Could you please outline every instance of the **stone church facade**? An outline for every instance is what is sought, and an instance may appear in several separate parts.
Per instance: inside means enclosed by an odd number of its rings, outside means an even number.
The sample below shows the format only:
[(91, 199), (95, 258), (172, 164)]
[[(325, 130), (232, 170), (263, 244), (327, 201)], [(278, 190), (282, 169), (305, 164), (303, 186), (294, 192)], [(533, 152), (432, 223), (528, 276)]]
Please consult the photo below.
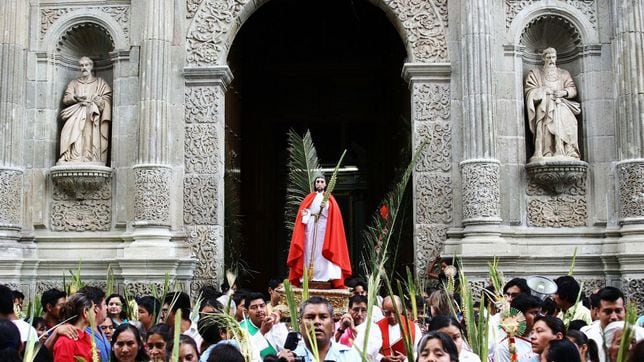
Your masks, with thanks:
[[(9, 0), (0, 2), (1, 49), (0, 104), (0, 280), (31, 293), (59, 284), (62, 275), (81, 261), (85, 279), (101, 284), (109, 264), (121, 284), (135, 293), (148, 292), (153, 282), (162, 282), (165, 273), (192, 289), (224, 279), (224, 187), (227, 87), (235, 76), (226, 60), (236, 36), (246, 21), (269, 0), (63, 0)], [(411, 148), (428, 143), (413, 172), (413, 246), (416, 270), (422, 273), (435, 254), (460, 255), (469, 274), (479, 278), (487, 274), (487, 262), (497, 255), (506, 275), (565, 275), (576, 249), (576, 276), (585, 281), (586, 289), (605, 284), (620, 286), (642, 305), (644, 298), (644, 83), (644, 4), (638, 0), (601, 1), (597, 0), (368, 0), (384, 14), (399, 35), (408, 55), (400, 73), (410, 88)], [(547, 46), (558, 49), (558, 65), (572, 73), (583, 110), (578, 118), (581, 163), (529, 166), (532, 139), (526, 120), (522, 82), (529, 69), (542, 65), (539, 52)], [(60, 102), (66, 84), (78, 74), (77, 60), (84, 54), (94, 59), (96, 73), (113, 87), (110, 150), (107, 169), (57, 170)]]

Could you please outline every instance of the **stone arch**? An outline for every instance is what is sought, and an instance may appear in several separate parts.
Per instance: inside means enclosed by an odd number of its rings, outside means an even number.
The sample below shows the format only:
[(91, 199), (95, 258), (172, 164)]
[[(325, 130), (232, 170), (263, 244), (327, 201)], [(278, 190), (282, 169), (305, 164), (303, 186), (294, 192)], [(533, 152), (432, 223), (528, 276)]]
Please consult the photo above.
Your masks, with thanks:
[(41, 42), (42, 49), (53, 54), (66, 34), (76, 28), (84, 26), (95, 26), (102, 30), (112, 43), (114, 50), (126, 50), (130, 47), (128, 37), (121, 25), (110, 16), (99, 12), (89, 14), (85, 11), (81, 10), (76, 10), (65, 14), (55, 21), (47, 31)]
[(507, 35), (507, 43), (516, 45), (520, 45), (526, 29), (532, 24), (540, 19), (548, 17), (555, 17), (561, 19), (562, 22), (572, 25), (575, 35), (578, 36), (582, 45), (599, 44), (599, 36), (597, 31), (585, 15), (576, 8), (563, 2), (547, 3), (536, 3), (526, 7), (518, 13), (510, 25)]
[[(228, 3), (212, 0), (204, 0), (194, 14), (194, 18), (188, 29), (186, 47), (188, 66), (202, 66), (225, 65), (228, 52), (237, 33), (248, 18), (268, 0), (260, 0), (256, 1), (240, 0), (232, 3)], [(447, 0), (433, 0), (414, 3), (402, 2), (394, 0), (367, 0), (372, 4), (383, 11), (400, 36), (401, 40), (405, 46), (409, 62), (444, 62), (448, 61), (447, 50)]]

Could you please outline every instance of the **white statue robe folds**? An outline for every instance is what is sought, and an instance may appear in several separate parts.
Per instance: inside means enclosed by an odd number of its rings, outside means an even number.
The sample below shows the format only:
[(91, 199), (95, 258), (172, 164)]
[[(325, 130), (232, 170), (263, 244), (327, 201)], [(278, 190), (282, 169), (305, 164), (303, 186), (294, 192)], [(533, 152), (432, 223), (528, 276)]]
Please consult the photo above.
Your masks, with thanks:
[(307, 216), (302, 218), (302, 223), (306, 223), (306, 239), (304, 255), (304, 261), (305, 271), (308, 270), (311, 260), (311, 256), (313, 255), (314, 274), (311, 280), (318, 281), (324, 281), (342, 278), (342, 272), (340, 267), (327, 259), (322, 254), (322, 250), (326, 230), (328, 215), (328, 211), (329, 203), (323, 210), (316, 224), (314, 215), (320, 213), (320, 207), (323, 197), (323, 193), (317, 193), (310, 207), (309, 207)]

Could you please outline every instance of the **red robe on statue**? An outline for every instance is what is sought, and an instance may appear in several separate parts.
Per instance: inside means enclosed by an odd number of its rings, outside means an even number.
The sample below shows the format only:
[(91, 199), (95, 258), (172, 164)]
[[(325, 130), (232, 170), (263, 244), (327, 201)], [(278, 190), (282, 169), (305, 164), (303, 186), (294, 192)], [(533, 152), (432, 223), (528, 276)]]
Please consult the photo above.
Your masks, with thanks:
[[(338, 204), (331, 194), (328, 201), (328, 215), (325, 235), (322, 250), (322, 255), (327, 259), (341, 268), (342, 276), (341, 280), (332, 280), (333, 288), (339, 288), (344, 287), (344, 280), (352, 273), (342, 217)], [(290, 283), (296, 286), (300, 286), (304, 268), (304, 259), (306, 231), (306, 224), (302, 224), (302, 210), (307, 209), (310, 207), (317, 193), (313, 192), (305, 197), (298, 210), (294, 226), (287, 262), (289, 269), (289, 278)]]

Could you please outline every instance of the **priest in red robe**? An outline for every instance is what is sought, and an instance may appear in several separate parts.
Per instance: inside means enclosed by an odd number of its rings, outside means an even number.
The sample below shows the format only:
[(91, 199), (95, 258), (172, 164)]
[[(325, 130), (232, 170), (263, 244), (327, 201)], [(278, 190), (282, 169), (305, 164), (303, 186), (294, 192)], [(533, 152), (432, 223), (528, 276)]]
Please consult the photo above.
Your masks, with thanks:
[(293, 231), (287, 263), (289, 270), (289, 281), (296, 286), (300, 286), (303, 275), (312, 266), (312, 274), (309, 279), (313, 281), (330, 281), (334, 288), (344, 288), (344, 279), (352, 274), (342, 217), (339, 207), (334, 197), (330, 195), (327, 202), (323, 202), (323, 195), (326, 188), (326, 179), (322, 176), (317, 176), (314, 181), (314, 192), (307, 195), (300, 206), (297, 214)]

